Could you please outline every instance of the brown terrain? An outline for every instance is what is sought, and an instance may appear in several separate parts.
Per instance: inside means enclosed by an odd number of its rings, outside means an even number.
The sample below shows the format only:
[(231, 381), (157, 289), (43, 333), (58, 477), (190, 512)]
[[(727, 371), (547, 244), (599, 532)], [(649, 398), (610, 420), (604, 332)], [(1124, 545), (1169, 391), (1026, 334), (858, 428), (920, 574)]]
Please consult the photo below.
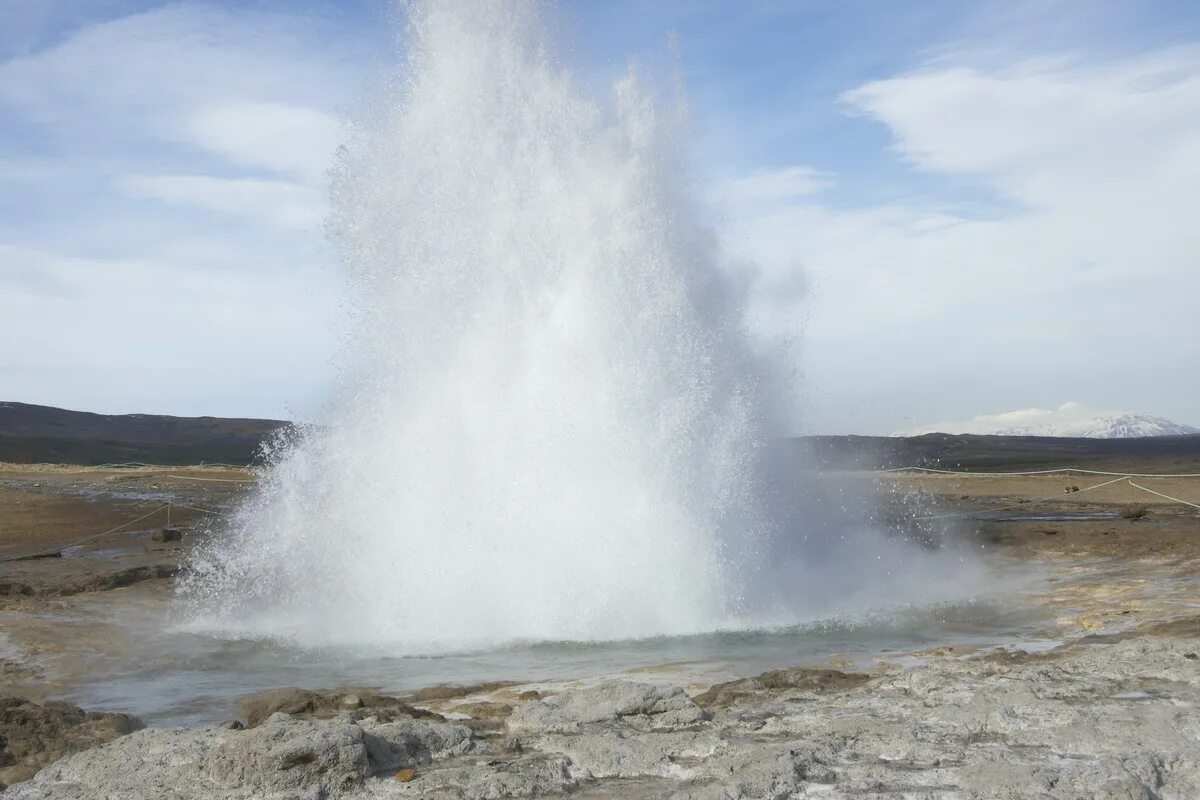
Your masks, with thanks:
[(229, 505), (254, 482), (247, 470), (227, 467), (149, 467), (101, 468), (60, 465), (30, 465), (0, 464), (0, 605), (35, 596), (65, 595), (119, 587), (147, 579), (170, 577), (204, 524), (228, 512)]
[[(935, 442), (870, 442), (851, 454), (845, 441), (806, 443), (841, 475), (877, 485), (886, 518), (972, 541), (999, 563), (1034, 566), (1045, 577), (1026, 602), (1053, 610), (1054, 626), (1045, 636), (1065, 642), (1108, 644), (1148, 637), (1200, 641), (1200, 510), (1148, 493), (1115, 476), (1083, 474), (1077, 468), (1156, 474), (1200, 471), (1200, 436), (1119, 445), (1062, 440), (994, 442), (995, 437), (941, 437)], [(80, 679), (102, 673), (112, 651), (121, 647), (105, 624), (105, 613), (137, 603), (161, 604), (188, 553), (253, 485), (254, 472), (238, 466), (99, 466), (0, 463), (0, 736), (24, 750), (0, 753), (0, 783), (23, 780), (57, 757), (128, 733), (141, 723), (117, 714), (93, 714), (53, 701)], [(854, 699), (897, 667), (881, 661), (880, 673), (845, 673), (835, 670), (780, 671), (713, 687), (688, 685), (702, 707), (742, 703), (777, 692), (842, 692)], [(468, 723), (483, 734), (503, 729), (514, 708), (539, 694), (498, 684), (473, 690), (418, 694), (392, 704), (416, 719), (428, 709), (471, 715)], [(323, 696), (307, 692), (281, 695), (290, 710), (385, 702), (364, 689)], [(1194, 503), (1200, 503), (1200, 478), (1134, 478), (1136, 484)], [(1045, 656), (1008, 651), (975, 656), (1014, 669), (1042, 669)], [(869, 469), (881, 463), (955, 468), (965, 462), (976, 475), (949, 475)], [(915, 659), (961, 659), (975, 650), (947, 645), (911, 655)], [(1024, 476), (991, 476), (978, 473), (1070, 467), (1076, 471)]]
[[(892, 497), (891, 514), (933, 517), (924, 524), (949, 526), (960, 535), (975, 537), (997, 559), (1039, 566), (1049, 571), (1045, 590), (1030, 601), (1061, 609), (1061, 636), (1069, 637), (1080, 633), (1191, 619), (1190, 625), (1200, 637), (1200, 624), (1196, 616), (1200, 575), (1200, 510), (1132, 488), (1125, 480), (1090, 490), (1114, 477), (1060, 473), (1032, 476), (941, 475), (904, 472), (871, 475), (883, 495)], [(1183, 500), (1200, 503), (1200, 477), (1192, 478), (1135, 478), (1136, 483)], [(1178, 463), (1141, 459), (1130, 465), (1130, 472), (1165, 472), (1178, 470)]]
[[(1200, 437), (1167, 437), (1163, 440), (1123, 440), (1119, 447), (1104, 441), (937, 436), (885, 442), (887, 447), (939, 468), (956, 468), (947, 463), (972, 463), (971, 474), (939, 474), (856, 469), (865, 461), (879, 458), (879, 440), (853, 436), (860, 449), (851, 455), (840, 438), (838, 463), (830, 463), (828, 443), (807, 446), (825, 449), (825, 462), (839, 474), (875, 484), (886, 516), (898, 523), (950, 531), (951, 535), (972, 538), (998, 558), (1045, 564), (1071, 577), (1072, 592), (1091, 591), (1114, 603), (1144, 584), (1147, 570), (1189, 592), (1200, 560), (1200, 510), (1149, 493), (1119, 478), (1076, 471), (1022, 476), (985, 474), (1020, 469), (1058, 469), (1067, 467), (1153, 474), (1200, 472)], [(150, 582), (146, 588), (168, 584), (191, 548), (254, 485), (254, 472), (236, 466), (96, 466), (0, 463), (0, 609), (31, 608), (49, 600)], [(1132, 482), (1166, 495), (1200, 504), (1200, 478), (1145, 477)], [(1162, 599), (1172, 593), (1155, 578), (1153, 592)], [(1090, 612), (1131, 616), (1133, 607)]]

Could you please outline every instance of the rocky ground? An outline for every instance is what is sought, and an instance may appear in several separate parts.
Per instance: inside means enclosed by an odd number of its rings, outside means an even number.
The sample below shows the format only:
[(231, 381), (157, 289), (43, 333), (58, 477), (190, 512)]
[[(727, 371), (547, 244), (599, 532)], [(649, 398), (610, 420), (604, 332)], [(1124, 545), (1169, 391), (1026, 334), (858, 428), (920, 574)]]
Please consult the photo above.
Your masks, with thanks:
[[(145, 729), (125, 714), (90, 714), (67, 704), (0, 697), (0, 782), (11, 783), (4, 798), (206, 798), (495, 798), (569, 795), (582, 798), (1133, 798), (1165, 800), (1200, 797), (1200, 593), (1200, 519), (1175, 506), (1151, 503), (1142, 515), (1121, 517), (1129, 497), (1100, 492), (1037, 506), (1047, 516), (1076, 511), (1105, 516), (1072, 520), (996, 519), (956, 523), (960, 535), (976, 537), (995, 557), (1044, 566), (1050, 577), (1032, 603), (1056, 609), (1059, 646), (1034, 652), (947, 647), (880, 662), (872, 670), (785, 669), (713, 686), (676, 687), (621, 681), (572, 685), (439, 687), (393, 698), (363, 688), (318, 692), (288, 688), (243, 699), (237, 719), (212, 727)], [(1006, 505), (1063, 491), (1061, 477), (986, 485), (892, 477), (900, 514), (914, 502), (932, 513)], [(27, 609), (69, 608), (62, 595), (81, 590), (65, 559), (54, 559), (16, 579), (11, 570), (0, 577), (34, 588), (7, 596), (0, 612), (16, 624)], [(165, 563), (181, 553), (157, 548), (144, 529), (121, 557)], [(0, 673), (0, 690), (37, 698), (36, 677)], [(198, 506), (221, 501), (198, 482), (190, 499)], [(34, 487), (9, 485), (4, 489), (40, 496)], [(137, 586), (161, 586), (165, 579), (149, 578)]]
[(1131, 798), (1187, 800), (1200, 796), (1200, 619), (1165, 630), (1146, 629), (1113, 641), (1084, 641), (1039, 654), (1001, 651), (861, 674), (822, 670), (783, 670), (718, 686), (693, 698), (680, 689), (614, 681), (510, 704), (493, 701), (502, 713), (481, 716), (482, 724), (454, 721), (389, 698), (285, 692), (252, 701), (254, 725), (142, 730), (64, 758), (7, 791), (13, 800), (100, 797), (154, 800), (196, 798), (445, 798), (449, 800), (547, 796), (702, 799), (765, 798)]

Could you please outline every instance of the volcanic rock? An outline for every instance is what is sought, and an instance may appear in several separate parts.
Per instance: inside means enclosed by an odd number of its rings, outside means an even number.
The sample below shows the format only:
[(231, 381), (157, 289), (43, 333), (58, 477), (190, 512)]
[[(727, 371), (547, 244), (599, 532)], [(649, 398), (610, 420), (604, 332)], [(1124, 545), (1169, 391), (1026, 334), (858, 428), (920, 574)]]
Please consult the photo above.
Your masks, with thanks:
[(612, 680), (590, 688), (573, 690), (527, 703), (516, 710), (508, 719), (507, 726), (511, 734), (546, 733), (574, 733), (583, 731), (587, 725), (618, 720), (641, 730), (672, 730), (695, 725), (705, 720), (705, 714), (681, 688)]
[(50, 702), (40, 705), (11, 695), (0, 695), (0, 787), (28, 779), (44, 766), (66, 755), (99, 745), (144, 727), (142, 721), (128, 714), (89, 712), (66, 702)]
[(402, 716), (441, 719), (440, 715), (421, 709), (415, 708), (398, 698), (367, 691), (339, 692), (325, 692), (289, 687), (260, 692), (243, 698), (237, 703), (239, 712), (246, 720), (248, 727), (255, 727), (275, 713), (322, 718), (332, 717), (353, 709), (360, 716), (383, 713)]

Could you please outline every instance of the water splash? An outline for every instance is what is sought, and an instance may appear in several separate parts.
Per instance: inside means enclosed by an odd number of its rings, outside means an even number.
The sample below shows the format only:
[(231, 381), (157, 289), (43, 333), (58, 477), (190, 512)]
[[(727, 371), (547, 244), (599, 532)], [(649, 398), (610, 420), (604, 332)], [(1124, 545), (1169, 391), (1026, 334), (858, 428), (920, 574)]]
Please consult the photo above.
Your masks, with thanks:
[(697, 220), (675, 144), (675, 114), (662, 111), (631, 75), (615, 83), (610, 104), (589, 102), (546, 44), (549, 38), (533, 3), (431, 1), (410, 6), (406, 75), (344, 153), (337, 168), (331, 226), (348, 268), (355, 315), (336, 395), (323, 419), (278, 453), (257, 495), (240, 510), (230, 531), (197, 556), (183, 590), (197, 620), (228, 633), (285, 637), (304, 644), (391, 643), (402, 652), (418, 653), (518, 640), (593, 640), (708, 631), (795, 613), (805, 566), (786, 542), (801, 539), (795, 522), (781, 519), (778, 489), (768, 481), (765, 444), (772, 433), (764, 399), (775, 382), (770, 367), (754, 355), (744, 330), (738, 294), (725, 278), (712, 236)]

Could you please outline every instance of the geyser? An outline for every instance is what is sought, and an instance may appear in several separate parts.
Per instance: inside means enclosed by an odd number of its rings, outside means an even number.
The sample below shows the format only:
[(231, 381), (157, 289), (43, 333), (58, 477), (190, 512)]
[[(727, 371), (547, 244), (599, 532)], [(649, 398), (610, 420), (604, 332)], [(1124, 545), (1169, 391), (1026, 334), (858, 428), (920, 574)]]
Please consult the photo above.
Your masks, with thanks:
[(800, 533), (780, 517), (766, 474), (770, 370), (748, 344), (737, 296), (724, 276), (712, 237), (697, 221), (675, 145), (673, 114), (660, 111), (631, 75), (614, 84), (611, 103), (590, 102), (552, 53), (534, 3), (429, 1), (410, 6), (404, 75), (343, 152), (335, 172), (331, 229), (342, 248), (353, 302), (337, 391), (322, 419), (278, 450), (255, 496), (241, 507), (228, 530), (197, 556), (182, 590), (199, 623), (236, 635), (280, 636), (305, 644), (387, 643), (393, 652), (416, 653), (518, 640), (590, 640), (695, 632), (760, 622), (788, 604), (786, 593), (801, 581), (781, 542)]

